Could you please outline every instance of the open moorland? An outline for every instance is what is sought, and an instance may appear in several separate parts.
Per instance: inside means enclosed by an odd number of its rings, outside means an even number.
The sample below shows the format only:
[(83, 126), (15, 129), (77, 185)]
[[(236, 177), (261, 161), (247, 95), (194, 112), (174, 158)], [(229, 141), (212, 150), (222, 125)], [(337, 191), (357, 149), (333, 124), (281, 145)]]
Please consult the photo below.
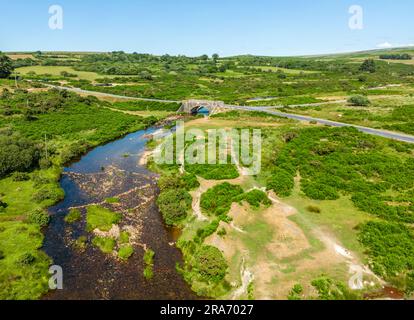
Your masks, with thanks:
[[(414, 144), (369, 135), (352, 128), (333, 128), (310, 121), (295, 121), (264, 113), (260, 107), (406, 134), (414, 136), (414, 50), (409, 48), (312, 57), (262, 57), (258, 56), (214, 57), (157, 56), (122, 52), (100, 53), (42, 52), (0, 54), (0, 299), (41, 299), (48, 291), (49, 267), (53, 261), (43, 250), (44, 232), (51, 220), (47, 209), (66, 197), (60, 184), (63, 168), (96, 147), (158, 123), (169, 130), (177, 118), (184, 119), (186, 130), (195, 129), (207, 134), (211, 129), (260, 129), (262, 134), (261, 171), (254, 175), (246, 175), (247, 163), (212, 164), (157, 164), (150, 155), (163, 144), (155, 140), (148, 143), (148, 150), (141, 162), (160, 175), (158, 182), (159, 194), (156, 203), (168, 230), (180, 230), (173, 244), (182, 251), (183, 259), (176, 267), (177, 271), (196, 294), (202, 297), (226, 299), (339, 299), (412, 298), (414, 288)], [(102, 255), (113, 256), (118, 263), (126, 263), (134, 253), (133, 233), (118, 229), (123, 217), (131, 218), (132, 212), (122, 201), (123, 195), (66, 214), (65, 222), (71, 224), (84, 219), (85, 231), (96, 234), (93, 239), (79, 238), (75, 244), (78, 248), (96, 247)], [(182, 101), (190, 99), (220, 100), (228, 105), (258, 107), (256, 111), (220, 110), (208, 116), (176, 115)], [(156, 281), (159, 255), (150, 248), (146, 248), (142, 260), (146, 280)], [(186, 152), (197, 141), (196, 137), (176, 152)], [(86, 90), (74, 93), (57, 87)]]

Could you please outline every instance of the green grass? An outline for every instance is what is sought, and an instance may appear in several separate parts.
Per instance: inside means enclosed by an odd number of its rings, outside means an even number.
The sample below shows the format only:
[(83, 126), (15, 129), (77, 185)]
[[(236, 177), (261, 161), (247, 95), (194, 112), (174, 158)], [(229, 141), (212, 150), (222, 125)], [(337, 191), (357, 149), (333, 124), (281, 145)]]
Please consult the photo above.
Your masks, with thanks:
[(79, 238), (75, 240), (74, 245), (74, 246), (77, 250), (82, 251), (86, 250), (87, 244), (87, 237), (85, 236), (80, 236)]
[(42, 248), (43, 236), (39, 229), (36, 225), (28, 224), (20, 222), (2, 222), (0, 225), (0, 250), (4, 256), (0, 261), (0, 300), (6, 299), (9, 300), (28, 300), (40, 298), (44, 293), (48, 291), (48, 280), (50, 276), (48, 273), (48, 268), (52, 261), (39, 249)]
[(144, 258), (145, 267), (144, 272), (144, 276), (147, 280), (151, 280), (152, 279), (154, 275), (153, 270), (155, 253), (153, 250), (149, 249), (148, 249), (145, 251)]
[(121, 247), (118, 252), (118, 257), (122, 260), (126, 261), (132, 256), (134, 252), (134, 248), (130, 245), (125, 245)]
[(31, 72), (35, 72), (37, 76), (38, 75), (42, 75), (49, 74), (56, 77), (61, 77), (61, 72), (66, 72), (77, 75), (77, 79), (83, 80), (94, 81), (99, 78), (105, 77), (98, 74), (99, 73), (91, 72), (79, 71), (75, 70), (71, 67), (61, 66), (30, 66), (28, 67), (17, 68), (15, 71), (23, 75), (26, 75)]
[(112, 253), (114, 251), (116, 244), (116, 240), (112, 238), (106, 237), (96, 237), (92, 239), (92, 244), (100, 249), (103, 253), (108, 254)]
[(119, 223), (122, 217), (121, 214), (117, 213), (105, 208), (98, 206), (91, 206), (87, 208), (87, 230), (92, 231), (98, 229), (105, 232), (110, 231), (113, 225)]
[(128, 244), (130, 240), (130, 234), (128, 232), (124, 231), (120, 233), (119, 242), (121, 244)]
[(120, 202), (120, 199), (115, 197), (110, 197), (112, 198), (107, 198), (105, 201), (106, 203), (111, 204), (116, 204)]
[(68, 214), (65, 218), (64, 221), (70, 224), (77, 222), (81, 220), (81, 213), (79, 209), (71, 209)]

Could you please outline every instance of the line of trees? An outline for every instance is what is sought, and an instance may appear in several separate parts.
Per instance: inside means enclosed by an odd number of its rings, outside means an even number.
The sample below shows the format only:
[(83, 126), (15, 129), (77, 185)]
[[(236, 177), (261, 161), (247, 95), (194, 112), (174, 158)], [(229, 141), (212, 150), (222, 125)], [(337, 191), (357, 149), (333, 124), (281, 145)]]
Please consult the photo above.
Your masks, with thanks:
[(391, 60), (411, 60), (412, 58), (412, 56), (406, 53), (402, 54), (386, 54), (380, 55), (380, 59)]

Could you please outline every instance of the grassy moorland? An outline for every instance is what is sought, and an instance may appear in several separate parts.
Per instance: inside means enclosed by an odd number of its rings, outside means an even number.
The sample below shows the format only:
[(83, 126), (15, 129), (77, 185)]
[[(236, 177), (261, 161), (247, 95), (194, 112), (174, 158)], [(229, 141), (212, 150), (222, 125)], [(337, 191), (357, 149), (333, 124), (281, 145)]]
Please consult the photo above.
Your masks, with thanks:
[[(195, 292), (204, 297), (240, 299), (268, 298), (311, 299), (359, 299), (381, 287), (377, 276), (410, 297), (414, 291), (414, 193), (414, 147), (409, 144), (366, 135), (351, 128), (331, 128), (288, 120), (258, 112), (231, 111), (204, 119), (192, 118), (187, 125), (204, 131), (223, 128), (261, 128), (263, 140), (261, 172), (254, 176), (245, 177), (236, 165), (161, 165), (150, 162), (150, 168), (160, 173), (158, 205), (167, 225), (182, 228), (182, 234), (177, 244), (183, 253), (184, 263), (176, 267)], [(414, 76), (413, 49), (397, 49), (330, 56), (288, 58), (248, 56), (226, 57), (179, 57), (118, 52), (106, 53), (37, 53), (22, 55), (14, 54), (12, 64), (20, 79), (16, 90), (13, 75), (1, 81), (0, 114), (0, 160), (0, 250), (0, 297), (11, 299), (38, 298), (47, 288), (47, 267), (51, 260), (39, 251), (42, 241), (41, 228), (49, 222), (45, 209), (63, 197), (57, 182), (63, 164), (90, 148), (152, 123), (155, 119), (133, 116), (141, 113), (152, 114), (176, 111), (178, 104), (152, 102), (103, 102), (96, 99), (42, 88), (42, 81), (90, 90), (136, 97), (176, 100), (199, 98), (222, 100), (227, 103), (256, 106), (280, 106), (283, 111), (413, 134)], [(108, 254), (116, 252), (121, 261), (133, 254), (127, 240), (96, 237), (93, 244)], [(117, 218), (103, 208), (89, 208), (90, 229), (101, 227), (107, 230)], [(363, 290), (349, 290), (350, 266), (369, 266), (372, 273), (365, 274), (367, 284)], [(147, 250), (145, 277), (152, 279), (154, 252)], [(79, 218), (75, 211), (67, 223)], [(184, 149), (189, 150), (193, 142), (187, 142)]]
[[(359, 54), (329, 57), (309, 57), (285, 58), (250, 56), (241, 56), (221, 58), (173, 56), (156, 56), (145, 54), (128, 54), (120, 51), (102, 54), (70, 54), (58, 55), (50, 53), (35, 53), (30, 57), (14, 60), (14, 64), (21, 76), (26, 79), (60, 82), (85, 89), (138, 97), (181, 100), (191, 98), (206, 98), (239, 104), (254, 103), (277, 104), (289, 102), (298, 103), (318, 102), (320, 97), (331, 95), (347, 95), (366, 92), (368, 90), (388, 85), (413, 84), (414, 65), (401, 63), (408, 60), (396, 60), (380, 59), (381, 52), (363, 55)], [(374, 70), (370, 64), (364, 64), (365, 60), (374, 61)]]
[[(225, 178), (204, 176), (190, 168), (184, 175), (179, 174), (178, 166), (151, 166), (161, 172), (159, 206), (168, 223), (182, 228), (183, 232), (178, 244), (184, 255), (184, 264), (178, 268), (197, 294), (218, 298), (230, 298), (238, 291), (234, 284), (242, 285), (244, 267), (255, 274), (242, 298), (267, 296), (262, 290), (270, 290), (279, 284), (274, 297), (294, 299), (359, 299), (378, 288), (351, 291), (347, 286), (349, 275), (346, 259), (333, 265), (325, 266), (335, 260), (338, 252), (329, 252), (330, 240), (350, 251), (354, 260), (369, 266), (374, 273), (409, 296), (413, 293), (412, 249), (414, 244), (413, 221), (413, 145), (366, 135), (351, 128), (331, 128), (299, 123), (255, 112), (233, 111), (215, 115), (208, 120), (194, 120), (187, 123), (187, 128), (196, 127), (205, 130), (219, 126), (241, 128), (249, 126), (249, 121), (254, 122), (253, 128), (261, 128), (263, 137), (262, 170), (260, 174), (249, 178), (239, 177)], [(268, 197), (273, 191), (282, 202), (293, 207), (296, 213), (286, 219), (281, 228), (277, 221), (269, 221), (269, 213), (276, 214), (277, 206), (271, 204)], [(285, 241), (290, 252), (279, 258), (280, 252), (271, 250), (280, 231), (288, 238), (275, 242), (283, 248)], [(228, 172), (216, 166), (203, 169), (213, 172)], [(200, 191), (200, 213), (193, 206)], [(181, 203), (180, 210), (173, 210), (167, 205)], [(285, 229), (287, 224), (298, 230), (289, 236), (290, 229)], [(251, 186), (266, 187), (267, 193), (257, 189), (252, 190)], [(262, 279), (271, 277), (271, 282), (263, 283)], [(266, 266), (276, 266), (276, 270), (267, 270)], [(326, 261), (318, 259), (327, 253)], [(294, 237), (302, 233), (304, 239)], [(181, 212), (172, 217), (170, 212)], [(256, 265), (262, 266), (258, 271)]]

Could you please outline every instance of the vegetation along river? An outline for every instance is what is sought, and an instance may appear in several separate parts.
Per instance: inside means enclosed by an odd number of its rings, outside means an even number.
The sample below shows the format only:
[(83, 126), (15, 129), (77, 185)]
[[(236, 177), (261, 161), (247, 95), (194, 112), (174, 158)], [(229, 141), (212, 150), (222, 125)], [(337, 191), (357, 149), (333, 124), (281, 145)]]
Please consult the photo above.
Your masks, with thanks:
[[(61, 185), (65, 192), (65, 200), (50, 209), (52, 220), (46, 232), (44, 250), (53, 260), (55, 265), (61, 266), (63, 270), (63, 290), (57, 290), (48, 294), (44, 299), (197, 299), (175, 268), (177, 262), (181, 262), (181, 253), (175, 248), (173, 232), (165, 227), (155, 202), (158, 191), (156, 182), (157, 176), (138, 163), (144, 153), (148, 135), (154, 133), (157, 129), (151, 128), (130, 134), (121, 139), (96, 148), (65, 169), (61, 181)], [(119, 226), (121, 230), (128, 230), (134, 249), (134, 253), (127, 262), (120, 261), (115, 254), (104, 254), (91, 243), (94, 234), (86, 230), (86, 213), (88, 205), (98, 205), (123, 214)], [(145, 266), (143, 259), (145, 248), (152, 249), (156, 254), (154, 260), (154, 276), (152, 280), (146, 280), (143, 274)], [(82, 219), (73, 224), (66, 223), (64, 219), (71, 208), (76, 208), (82, 213)], [(76, 247), (75, 242), (82, 236), (87, 238), (86, 247), (83, 251)], [(116, 198), (118, 203), (109, 203), (108, 198)]]

